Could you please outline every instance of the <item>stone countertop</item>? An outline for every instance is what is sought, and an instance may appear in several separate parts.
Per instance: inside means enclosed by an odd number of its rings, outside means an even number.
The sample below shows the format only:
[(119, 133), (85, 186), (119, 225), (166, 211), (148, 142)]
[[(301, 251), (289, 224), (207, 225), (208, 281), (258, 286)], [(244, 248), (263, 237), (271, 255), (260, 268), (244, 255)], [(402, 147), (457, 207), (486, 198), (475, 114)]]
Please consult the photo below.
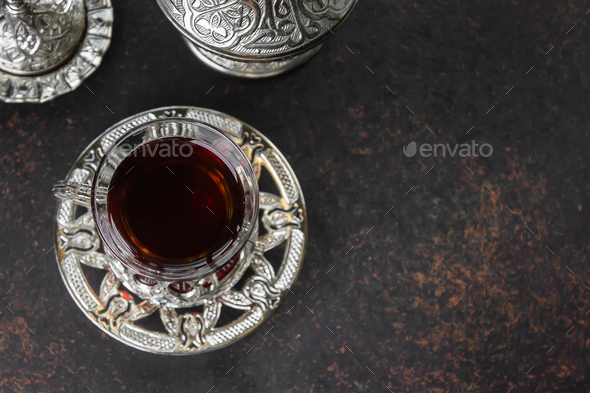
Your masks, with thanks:
[[(194, 58), (154, 1), (115, 1), (114, 39), (101, 67), (78, 90), (42, 105), (0, 104), (0, 299), (0, 392), (361, 392), (477, 392), (590, 391), (590, 313), (590, 110), (590, 15), (584, 1), (542, 0), (537, 2), (487, 1), (361, 1), (339, 31), (307, 65), (289, 74), (267, 80), (239, 80), (211, 71)], [(52, 184), (63, 177), (84, 147), (109, 126), (137, 112), (168, 105), (192, 105), (215, 109), (233, 115), (265, 133), (287, 157), (298, 176), (308, 204), (310, 238), (304, 268), (291, 295), (269, 322), (239, 343), (213, 353), (181, 358), (151, 355), (130, 348), (104, 335), (81, 313), (63, 285), (52, 251), (52, 226), (56, 202), (51, 195)], [(494, 148), (490, 157), (404, 156), (402, 148), (414, 140), (418, 145), (487, 143)]]

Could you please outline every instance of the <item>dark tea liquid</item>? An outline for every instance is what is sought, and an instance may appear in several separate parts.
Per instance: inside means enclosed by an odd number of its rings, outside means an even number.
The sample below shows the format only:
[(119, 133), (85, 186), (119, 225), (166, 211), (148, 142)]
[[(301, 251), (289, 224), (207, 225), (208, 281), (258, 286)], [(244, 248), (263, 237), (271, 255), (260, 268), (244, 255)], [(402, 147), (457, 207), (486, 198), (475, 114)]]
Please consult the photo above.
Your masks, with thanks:
[(236, 238), (244, 216), (244, 191), (234, 169), (219, 152), (201, 142), (185, 138), (167, 138), (150, 142), (138, 148), (117, 167), (111, 181), (107, 201), (107, 210), (116, 229), (137, 259), (149, 266), (163, 269), (167, 266), (184, 266), (199, 260), (211, 261), (217, 253), (227, 248)]

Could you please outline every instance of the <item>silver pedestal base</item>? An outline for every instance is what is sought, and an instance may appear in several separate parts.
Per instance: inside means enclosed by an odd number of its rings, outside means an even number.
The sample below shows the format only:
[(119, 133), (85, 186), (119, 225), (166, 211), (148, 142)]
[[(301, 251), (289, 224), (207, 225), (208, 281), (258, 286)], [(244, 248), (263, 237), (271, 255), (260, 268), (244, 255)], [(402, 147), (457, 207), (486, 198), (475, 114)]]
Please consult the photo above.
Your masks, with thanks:
[(210, 67), (225, 74), (239, 77), (250, 78), (263, 78), (270, 77), (285, 73), (295, 69), (299, 67), (308, 61), (320, 50), (322, 45), (317, 46), (308, 51), (301, 54), (284, 60), (261, 62), (248, 62), (240, 61), (223, 57), (198, 47), (189, 40), (183, 37), (185, 41), (193, 53), (203, 62)]

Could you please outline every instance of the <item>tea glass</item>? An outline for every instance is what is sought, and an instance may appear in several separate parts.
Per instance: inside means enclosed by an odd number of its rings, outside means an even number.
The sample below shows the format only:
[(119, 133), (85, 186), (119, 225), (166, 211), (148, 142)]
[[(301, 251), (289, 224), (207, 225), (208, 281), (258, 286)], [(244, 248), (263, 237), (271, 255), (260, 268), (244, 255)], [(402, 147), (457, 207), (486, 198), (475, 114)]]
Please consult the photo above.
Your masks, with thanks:
[[(207, 278), (215, 275), (218, 270), (234, 264), (256, 229), (256, 222), (258, 217), (259, 195), (257, 178), (250, 162), (243, 150), (228, 136), (221, 131), (210, 125), (188, 118), (166, 118), (147, 122), (127, 131), (122, 132), (117, 140), (105, 149), (104, 155), (97, 169), (91, 185), (70, 181), (60, 181), (54, 186), (53, 193), (59, 198), (90, 207), (97, 231), (108, 254), (133, 272), (145, 283), (155, 280), (175, 283), (180, 290), (184, 282), (198, 280), (205, 283)], [(128, 243), (120, 235), (121, 228), (116, 228), (109, 213), (107, 199), (114, 173), (124, 159), (145, 144), (168, 138), (188, 138), (206, 145), (224, 158), (226, 163), (232, 166), (243, 189), (244, 214), (239, 228), (232, 241), (216, 251), (213, 255), (178, 265), (167, 263), (161, 264), (157, 259), (150, 263), (140, 260)]]

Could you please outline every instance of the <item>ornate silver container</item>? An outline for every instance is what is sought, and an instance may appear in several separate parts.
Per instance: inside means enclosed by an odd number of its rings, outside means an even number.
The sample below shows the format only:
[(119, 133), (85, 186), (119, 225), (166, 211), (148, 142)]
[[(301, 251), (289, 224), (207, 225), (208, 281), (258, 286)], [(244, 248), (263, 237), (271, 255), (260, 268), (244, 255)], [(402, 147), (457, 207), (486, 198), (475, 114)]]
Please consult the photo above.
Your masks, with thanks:
[(44, 102), (73, 90), (98, 67), (111, 39), (113, 15), (110, 0), (55, 0), (51, 1), (27, 0), (0, 0), (0, 100), (7, 102)]
[[(286, 160), (271, 142), (258, 131), (234, 118), (208, 109), (183, 107), (166, 107), (141, 113), (120, 122), (107, 130), (87, 147), (73, 165), (65, 180), (57, 183), (53, 192), (59, 197), (54, 229), (55, 250), (59, 269), (67, 289), (83, 313), (101, 330), (120, 341), (135, 348), (158, 354), (187, 355), (215, 350), (236, 342), (257, 328), (275, 312), (279, 305), (287, 296), (301, 269), (307, 237), (307, 216), (302, 192), (295, 175)], [(232, 270), (218, 279), (215, 272), (204, 280), (189, 281), (195, 291), (180, 295), (169, 288), (170, 282), (158, 280), (156, 285), (147, 287), (138, 281), (134, 273), (108, 252), (100, 236), (90, 206), (90, 189), (107, 151), (132, 132), (164, 119), (176, 124), (183, 119), (200, 122), (219, 130), (238, 144), (251, 164), (255, 176), (259, 184), (259, 209), (253, 231)], [(153, 136), (179, 136), (179, 127), (160, 127), (153, 130)], [(219, 320), (226, 308), (241, 310), (242, 314), (225, 320)], [(98, 269), (101, 283), (93, 282), (89, 269)], [(268, 183), (260, 182), (261, 176), (272, 180)]]
[(300, 66), (308, 60), (320, 49), (321, 45), (341, 24), (349, 14), (357, 0), (157, 0), (159, 5), (172, 23), (182, 34), (193, 53), (206, 64), (219, 71), (236, 76), (251, 78), (267, 77), (283, 73)]

